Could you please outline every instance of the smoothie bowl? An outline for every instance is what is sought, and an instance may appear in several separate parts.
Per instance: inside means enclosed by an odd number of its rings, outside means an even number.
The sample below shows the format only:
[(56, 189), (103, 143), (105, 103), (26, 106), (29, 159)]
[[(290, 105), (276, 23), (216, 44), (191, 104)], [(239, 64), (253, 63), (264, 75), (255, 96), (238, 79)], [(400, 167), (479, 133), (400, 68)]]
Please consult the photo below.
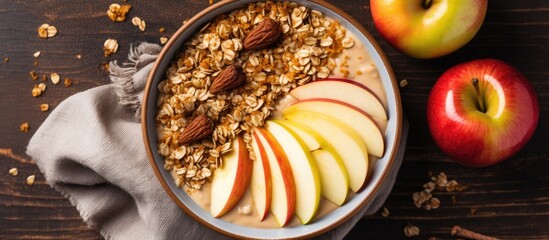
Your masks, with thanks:
[(389, 63), (372, 37), (362, 26), (342, 11), (324, 1), (222, 1), (200, 12), (177, 31), (163, 49), (153, 67), (146, 86), (143, 102), (142, 124), (146, 150), (155, 173), (168, 194), (187, 214), (210, 228), (232, 237), (255, 238), (304, 238), (319, 235), (339, 225), (358, 212), (374, 197), (391, 168), (399, 143), (401, 127), (401, 109), (399, 92)]

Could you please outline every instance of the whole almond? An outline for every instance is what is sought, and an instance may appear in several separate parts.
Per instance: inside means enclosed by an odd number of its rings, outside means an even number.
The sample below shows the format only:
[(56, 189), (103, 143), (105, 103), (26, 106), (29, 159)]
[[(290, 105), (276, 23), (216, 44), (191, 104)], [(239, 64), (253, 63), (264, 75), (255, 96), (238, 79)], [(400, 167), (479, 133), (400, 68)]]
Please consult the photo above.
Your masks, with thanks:
[(200, 140), (211, 135), (214, 129), (214, 123), (212, 119), (206, 115), (202, 114), (192, 120), (189, 124), (182, 132), (180, 136), (178, 141), (180, 145), (187, 144), (191, 143), (195, 141)]
[(246, 50), (254, 50), (261, 49), (267, 47), (277, 41), (281, 37), (282, 33), (280, 26), (277, 22), (267, 17), (266, 19), (257, 24), (248, 35), (245, 39), (243, 45)]
[(215, 78), (212, 84), (210, 89), (210, 93), (215, 94), (238, 87), (246, 81), (246, 75), (239, 66), (233, 64), (228, 66)]

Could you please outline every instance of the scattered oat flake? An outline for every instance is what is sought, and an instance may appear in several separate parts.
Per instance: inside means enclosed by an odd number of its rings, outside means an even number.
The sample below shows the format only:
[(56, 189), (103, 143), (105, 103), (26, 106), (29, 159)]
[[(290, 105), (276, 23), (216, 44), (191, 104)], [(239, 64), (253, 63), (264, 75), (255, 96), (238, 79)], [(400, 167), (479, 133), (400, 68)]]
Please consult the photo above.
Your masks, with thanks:
[(26, 183), (29, 185), (33, 185), (35, 180), (35, 175), (31, 175), (27, 177), (27, 179)]
[(106, 57), (112, 54), (117, 52), (119, 46), (117, 40), (108, 38), (104, 43), (103, 49), (104, 51), (104, 56)]
[(407, 226), (404, 227), (404, 233), (406, 237), (411, 237), (418, 236), (420, 233), (420, 229), (418, 227), (408, 223)]
[(36, 72), (32, 71), (30, 71), (29, 74), (31, 78), (33, 81), (38, 79), (38, 74)]
[(72, 84), (72, 80), (68, 78), (65, 78), (64, 80), (64, 84), (66, 87), (70, 87)]
[(402, 79), (404, 80), (401, 80), (399, 84), (401, 86), (399, 87), (404, 87), (408, 85), (408, 83), (407, 79)]
[(27, 122), (25, 122), (21, 124), (20, 127), (20, 131), (22, 132), (26, 132), (28, 131), (30, 126), (29, 125)]
[(146, 22), (138, 17), (133, 17), (132, 20), (132, 24), (135, 26), (139, 27), (140, 31), (145, 31), (146, 27)]
[(160, 27), (158, 31), (161, 33), (164, 33), (165, 32), (165, 28), (164, 27)]
[(41, 104), (40, 106), (40, 110), (43, 112), (45, 112), (49, 110), (49, 104)]
[(79, 54), (77, 54), (76, 57), (77, 59), (81, 59), (83, 57)]
[(16, 168), (12, 168), (9, 170), (9, 174), (13, 176), (17, 176), (18, 174), (18, 169)]
[(112, 21), (117, 22), (121, 22), (125, 20), (127, 14), (131, 8), (131, 5), (122, 5), (114, 3), (110, 5), (108, 11), (107, 10), (107, 15)]
[(40, 56), (41, 52), (39, 51), (36, 52), (32, 55), (36, 58)]
[(54, 26), (53, 26), (46, 23), (44, 24), (42, 24), (38, 29), (38, 33), (39, 37), (45, 39), (53, 37), (57, 34), (57, 28)]
[(168, 38), (166, 37), (160, 37), (160, 42), (161, 44), (165, 44), (168, 40)]
[(50, 78), (53, 84), (58, 84), (60, 80), (60, 76), (56, 73), (51, 73), (50, 76)]
[(9, 62), (9, 57), (5, 57), (4, 60), (5, 63)]
[(389, 210), (385, 207), (383, 207), (382, 210), (381, 215), (384, 217), (388, 217), (390, 214)]
[(35, 85), (32, 90), (32, 95), (33, 97), (37, 97), (41, 95), (42, 93), (42, 92), (41, 88), (37, 85)]
[(46, 84), (44, 83), (40, 83), (39, 82), (38, 87), (43, 93), (46, 89)]

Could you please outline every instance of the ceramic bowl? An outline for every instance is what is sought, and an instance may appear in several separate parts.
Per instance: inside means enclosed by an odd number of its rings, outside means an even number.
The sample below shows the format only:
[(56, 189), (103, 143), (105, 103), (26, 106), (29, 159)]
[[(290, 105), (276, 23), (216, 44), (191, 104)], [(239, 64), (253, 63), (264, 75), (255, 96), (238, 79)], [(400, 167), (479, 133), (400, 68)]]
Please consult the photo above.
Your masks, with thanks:
[(192, 18), (175, 33), (162, 50), (152, 69), (147, 82), (143, 101), (142, 120), (142, 126), (145, 145), (151, 165), (158, 179), (170, 197), (190, 216), (210, 228), (231, 237), (240, 238), (274, 239), (293, 238), (308, 238), (322, 234), (341, 224), (359, 212), (377, 194), (389, 171), (398, 171), (391, 168), (394, 162), (399, 143), (402, 117), (399, 90), (391, 68), (387, 59), (375, 40), (359, 23), (337, 7), (321, 0), (293, 0), (296, 2), (311, 9), (315, 9), (336, 20), (355, 35), (365, 46), (373, 59), (378, 71), (387, 99), (388, 126), (385, 133), (386, 151), (383, 158), (379, 159), (371, 173), (371, 177), (365, 188), (332, 212), (306, 225), (269, 229), (248, 227), (234, 224), (212, 217), (210, 213), (199, 206), (182, 190), (177, 187), (168, 171), (164, 170), (164, 158), (157, 153), (157, 135), (155, 117), (158, 109), (156, 104), (158, 96), (157, 84), (165, 77), (166, 71), (170, 64), (181, 49), (184, 43), (188, 39), (202, 27), (217, 16), (245, 6), (246, 4), (258, 0), (229, 0), (219, 2), (205, 9)]

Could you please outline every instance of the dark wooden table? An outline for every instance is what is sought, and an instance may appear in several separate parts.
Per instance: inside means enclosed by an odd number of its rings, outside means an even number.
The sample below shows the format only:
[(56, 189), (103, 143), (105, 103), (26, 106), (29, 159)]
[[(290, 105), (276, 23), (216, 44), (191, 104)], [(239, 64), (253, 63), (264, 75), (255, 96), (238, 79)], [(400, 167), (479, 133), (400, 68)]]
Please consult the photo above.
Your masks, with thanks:
[[(349, 239), (404, 239), (403, 227), (410, 223), (421, 228), (420, 240), (434, 236), (444, 239), (450, 239), (451, 226), (458, 225), (493, 236), (510, 239), (549, 239), (549, 151), (544, 140), (549, 139), (549, 65), (549, 0), (526, 0), (520, 1), (504, 0), (490, 1), (484, 24), (475, 38), (465, 47), (451, 55), (433, 60), (416, 60), (403, 55), (391, 48), (379, 35), (373, 26), (368, 1), (352, 1), (338, 0), (333, 3), (352, 15), (374, 35), (389, 58), (398, 79), (408, 79), (409, 85), (401, 89), (403, 105), (411, 126), (406, 155), (395, 186), (385, 205), (390, 211), (388, 218), (379, 215), (364, 217), (349, 235)], [(48, 103), (52, 109), (69, 96), (84, 90), (109, 83), (106, 72), (100, 67), (103, 62), (126, 58), (130, 45), (143, 41), (159, 42), (159, 37), (171, 35), (183, 21), (208, 6), (208, 0), (180, 1), (127, 1), (133, 6), (127, 20), (122, 23), (114, 23), (106, 17), (106, 10), (112, 1), (0, 0), (0, 59), (9, 58), (9, 62), (0, 62), (0, 239), (101, 239), (98, 229), (89, 229), (68, 201), (48, 186), (37, 167), (25, 153), (27, 142), (49, 113), (39, 111), (39, 104)], [(540, 122), (534, 137), (522, 151), (511, 159), (495, 166), (477, 169), (460, 166), (443, 155), (432, 142), (425, 119), (425, 111), (428, 94), (439, 75), (451, 66), (469, 60), (488, 57), (498, 58), (509, 62), (524, 73), (536, 89), (540, 103)], [(439, 209), (431, 211), (416, 208), (412, 203), (411, 194), (422, 189), (422, 184), (427, 181), (429, 172), (436, 173), (443, 171), (450, 177), (470, 187), (462, 193), (436, 193), (442, 203)], [(48, 88), (42, 96), (33, 99), (30, 91), (39, 80), (33, 82), (28, 74), (33, 70), (41, 76), (55, 72), (74, 81), (71, 87), (47, 83)], [(37, 29), (43, 22), (57, 26), (59, 32), (56, 37), (47, 40), (38, 38)], [(102, 44), (108, 38), (116, 38), (120, 44), (119, 52), (105, 59), (102, 53)], [(147, 30), (142, 32), (130, 23), (133, 16), (138, 16), (147, 21)], [(31, 124), (28, 133), (20, 132), (19, 125), (24, 122)], [(25, 183), (26, 177), (35, 174), (35, 185), (29, 186)], [(19, 168), (19, 176), (9, 176), (8, 170), (13, 167)], [(41, 51), (37, 66), (33, 55), (35, 51)], [(164, 27), (167, 32), (159, 33), (159, 27)]]

